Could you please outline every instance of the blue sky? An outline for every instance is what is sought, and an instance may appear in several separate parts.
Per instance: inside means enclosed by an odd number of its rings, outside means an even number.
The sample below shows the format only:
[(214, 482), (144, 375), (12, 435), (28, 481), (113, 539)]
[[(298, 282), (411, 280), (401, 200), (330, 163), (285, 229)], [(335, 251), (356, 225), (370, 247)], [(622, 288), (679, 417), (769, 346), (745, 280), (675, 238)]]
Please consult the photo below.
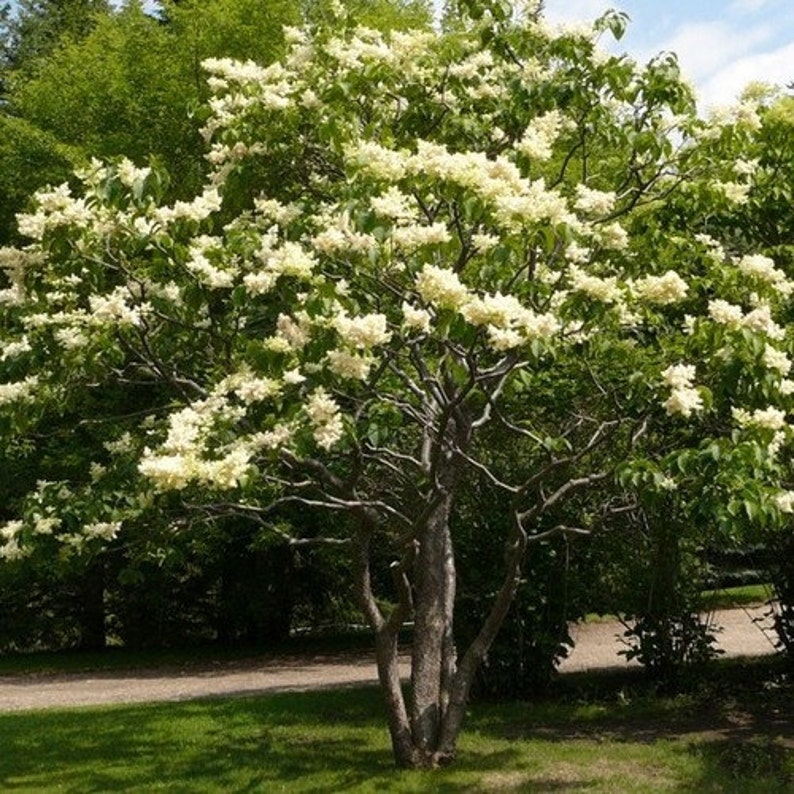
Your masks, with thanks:
[(608, 8), (618, 8), (628, 13), (631, 20), (626, 36), (611, 50), (626, 51), (641, 63), (663, 50), (677, 52), (685, 76), (698, 88), (701, 109), (731, 102), (748, 82), (761, 81), (784, 85), (794, 81), (794, 0), (546, 0), (547, 17), (554, 21), (592, 20)]

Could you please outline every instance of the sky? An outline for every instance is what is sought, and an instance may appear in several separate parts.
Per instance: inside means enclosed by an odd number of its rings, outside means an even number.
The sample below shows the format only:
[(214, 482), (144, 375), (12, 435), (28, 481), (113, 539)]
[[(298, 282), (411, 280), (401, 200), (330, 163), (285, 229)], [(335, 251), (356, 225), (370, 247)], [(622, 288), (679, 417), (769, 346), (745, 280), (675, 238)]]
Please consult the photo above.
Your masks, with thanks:
[(611, 51), (626, 52), (642, 64), (661, 51), (672, 51), (678, 55), (684, 76), (697, 87), (700, 110), (719, 105), (730, 104), (749, 82), (760, 81), (783, 85), (794, 82), (794, 0), (546, 0), (546, 15), (549, 20), (559, 22), (591, 21), (610, 7), (628, 12), (631, 20), (625, 36), (618, 44), (609, 47)]

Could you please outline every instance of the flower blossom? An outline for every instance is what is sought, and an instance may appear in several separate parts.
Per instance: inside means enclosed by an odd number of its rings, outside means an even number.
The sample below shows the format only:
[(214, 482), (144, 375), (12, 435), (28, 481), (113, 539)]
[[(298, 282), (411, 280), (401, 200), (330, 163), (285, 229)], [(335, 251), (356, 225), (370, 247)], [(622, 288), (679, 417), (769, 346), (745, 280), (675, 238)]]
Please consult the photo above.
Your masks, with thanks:
[(431, 316), (429, 312), (423, 309), (416, 308), (407, 302), (402, 302), (403, 323), (404, 327), (423, 333), (430, 331), (431, 320)]
[(0, 406), (6, 405), (13, 402), (31, 399), (34, 391), (38, 384), (38, 378), (35, 376), (29, 376), (23, 380), (9, 383), (0, 383)]
[(778, 371), (781, 376), (785, 376), (789, 373), (792, 364), (791, 360), (786, 353), (770, 346), (766, 344), (763, 355), (763, 362), (767, 368)]
[(694, 365), (676, 364), (668, 367), (662, 374), (663, 380), (672, 390), (670, 395), (663, 405), (668, 415), (680, 415), (688, 419), (695, 412), (703, 409), (703, 403), (701, 395), (692, 385), (695, 375), (695, 369)]
[(719, 299), (709, 301), (708, 308), (708, 313), (712, 320), (720, 324), (733, 328), (739, 327), (744, 317), (741, 307), (731, 304), (724, 300)]
[(688, 285), (675, 271), (669, 270), (661, 276), (648, 275), (636, 281), (633, 286), (633, 290), (638, 297), (652, 303), (667, 305), (684, 299), (688, 291)]
[(326, 355), (329, 368), (332, 372), (340, 377), (355, 380), (365, 380), (368, 376), (374, 360), (371, 356), (359, 356), (348, 352), (344, 350), (331, 350)]
[(557, 138), (562, 125), (561, 113), (557, 110), (552, 110), (532, 120), (524, 132), (521, 139), (515, 146), (516, 150), (533, 160), (544, 162), (552, 156), (554, 142)]
[(121, 521), (114, 522), (95, 522), (84, 525), (82, 529), (83, 535), (87, 538), (98, 538), (107, 541), (113, 540), (117, 535), (121, 528)]
[(609, 214), (614, 208), (616, 197), (613, 192), (605, 192), (589, 188), (583, 184), (579, 184), (576, 188), (576, 199), (574, 205), (576, 209), (589, 215), (597, 215), (601, 216)]
[(340, 440), (343, 434), (343, 426), (339, 412), (339, 406), (322, 388), (318, 388), (309, 398), (306, 407), (306, 412), (314, 426), (313, 436), (317, 444), (322, 448), (328, 450)]
[(360, 349), (366, 349), (385, 344), (391, 339), (392, 333), (387, 326), (387, 319), (385, 315), (376, 313), (355, 317), (350, 317), (345, 313), (341, 313), (333, 321), (333, 327), (347, 344)]
[(738, 261), (737, 266), (742, 273), (755, 277), (773, 284), (785, 280), (785, 273), (775, 267), (774, 259), (756, 253), (755, 255), (745, 255)]
[(788, 490), (784, 490), (775, 495), (774, 502), (779, 511), (787, 514), (794, 513), (794, 491)]
[(622, 298), (622, 289), (618, 286), (616, 277), (612, 276), (605, 278), (589, 275), (576, 265), (571, 265), (569, 269), (572, 289), (582, 292), (590, 297), (605, 303), (614, 303)]
[(732, 415), (734, 420), (741, 427), (753, 426), (758, 428), (776, 431), (782, 430), (786, 425), (785, 412), (772, 406), (762, 409), (757, 409), (752, 412), (739, 408), (732, 409)]
[(469, 291), (452, 269), (438, 267), (433, 265), (425, 265), (421, 272), (416, 276), (416, 288), (419, 294), (425, 302), (438, 308), (458, 310), (469, 300)]

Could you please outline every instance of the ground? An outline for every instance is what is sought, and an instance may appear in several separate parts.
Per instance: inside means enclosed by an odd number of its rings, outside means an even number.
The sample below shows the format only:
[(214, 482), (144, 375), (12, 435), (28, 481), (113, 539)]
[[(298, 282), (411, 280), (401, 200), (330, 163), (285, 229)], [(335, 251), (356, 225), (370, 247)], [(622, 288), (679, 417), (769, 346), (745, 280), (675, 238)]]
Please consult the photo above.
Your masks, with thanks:
[[(194, 699), (204, 697), (244, 695), (263, 692), (298, 691), (374, 683), (377, 679), (373, 657), (359, 650), (329, 654), (268, 656), (141, 670), (59, 674), (29, 674), (0, 676), (0, 712), (54, 707)], [(576, 626), (573, 632), (576, 645), (570, 656), (561, 665), (561, 672), (569, 673), (626, 668), (627, 664), (619, 652), (625, 646), (622, 641), (623, 626), (615, 621), (600, 621)], [(771, 629), (765, 606), (745, 609), (721, 610), (713, 613), (714, 623), (723, 628), (718, 634), (718, 642), (726, 657), (759, 656), (774, 652)], [(404, 671), (408, 673), (408, 657), (403, 659)]]

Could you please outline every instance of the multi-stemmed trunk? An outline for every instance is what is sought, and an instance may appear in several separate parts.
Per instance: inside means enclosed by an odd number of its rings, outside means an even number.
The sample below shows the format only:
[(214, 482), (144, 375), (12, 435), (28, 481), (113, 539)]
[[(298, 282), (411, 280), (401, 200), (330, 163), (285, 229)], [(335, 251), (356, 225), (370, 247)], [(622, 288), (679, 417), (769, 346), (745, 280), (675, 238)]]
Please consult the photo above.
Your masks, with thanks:
[(481, 631), (459, 661), (453, 638), (453, 621), (455, 590), (455, 560), (449, 522), (452, 498), (444, 496), (423, 523), (416, 535), (416, 549), (413, 561), (414, 579), (412, 591), (414, 622), (410, 685), (405, 693), (400, 680), (398, 652), (399, 623), (378, 618), (372, 623), (376, 633), (376, 656), (380, 682), (384, 691), (394, 754), (398, 766), (410, 768), (437, 767), (451, 762), (455, 755), (457, 739), (462, 726), (467, 701), (476, 671), (502, 623), (512, 601), (518, 582), (526, 538), (517, 523), (510, 539), (505, 576)]

